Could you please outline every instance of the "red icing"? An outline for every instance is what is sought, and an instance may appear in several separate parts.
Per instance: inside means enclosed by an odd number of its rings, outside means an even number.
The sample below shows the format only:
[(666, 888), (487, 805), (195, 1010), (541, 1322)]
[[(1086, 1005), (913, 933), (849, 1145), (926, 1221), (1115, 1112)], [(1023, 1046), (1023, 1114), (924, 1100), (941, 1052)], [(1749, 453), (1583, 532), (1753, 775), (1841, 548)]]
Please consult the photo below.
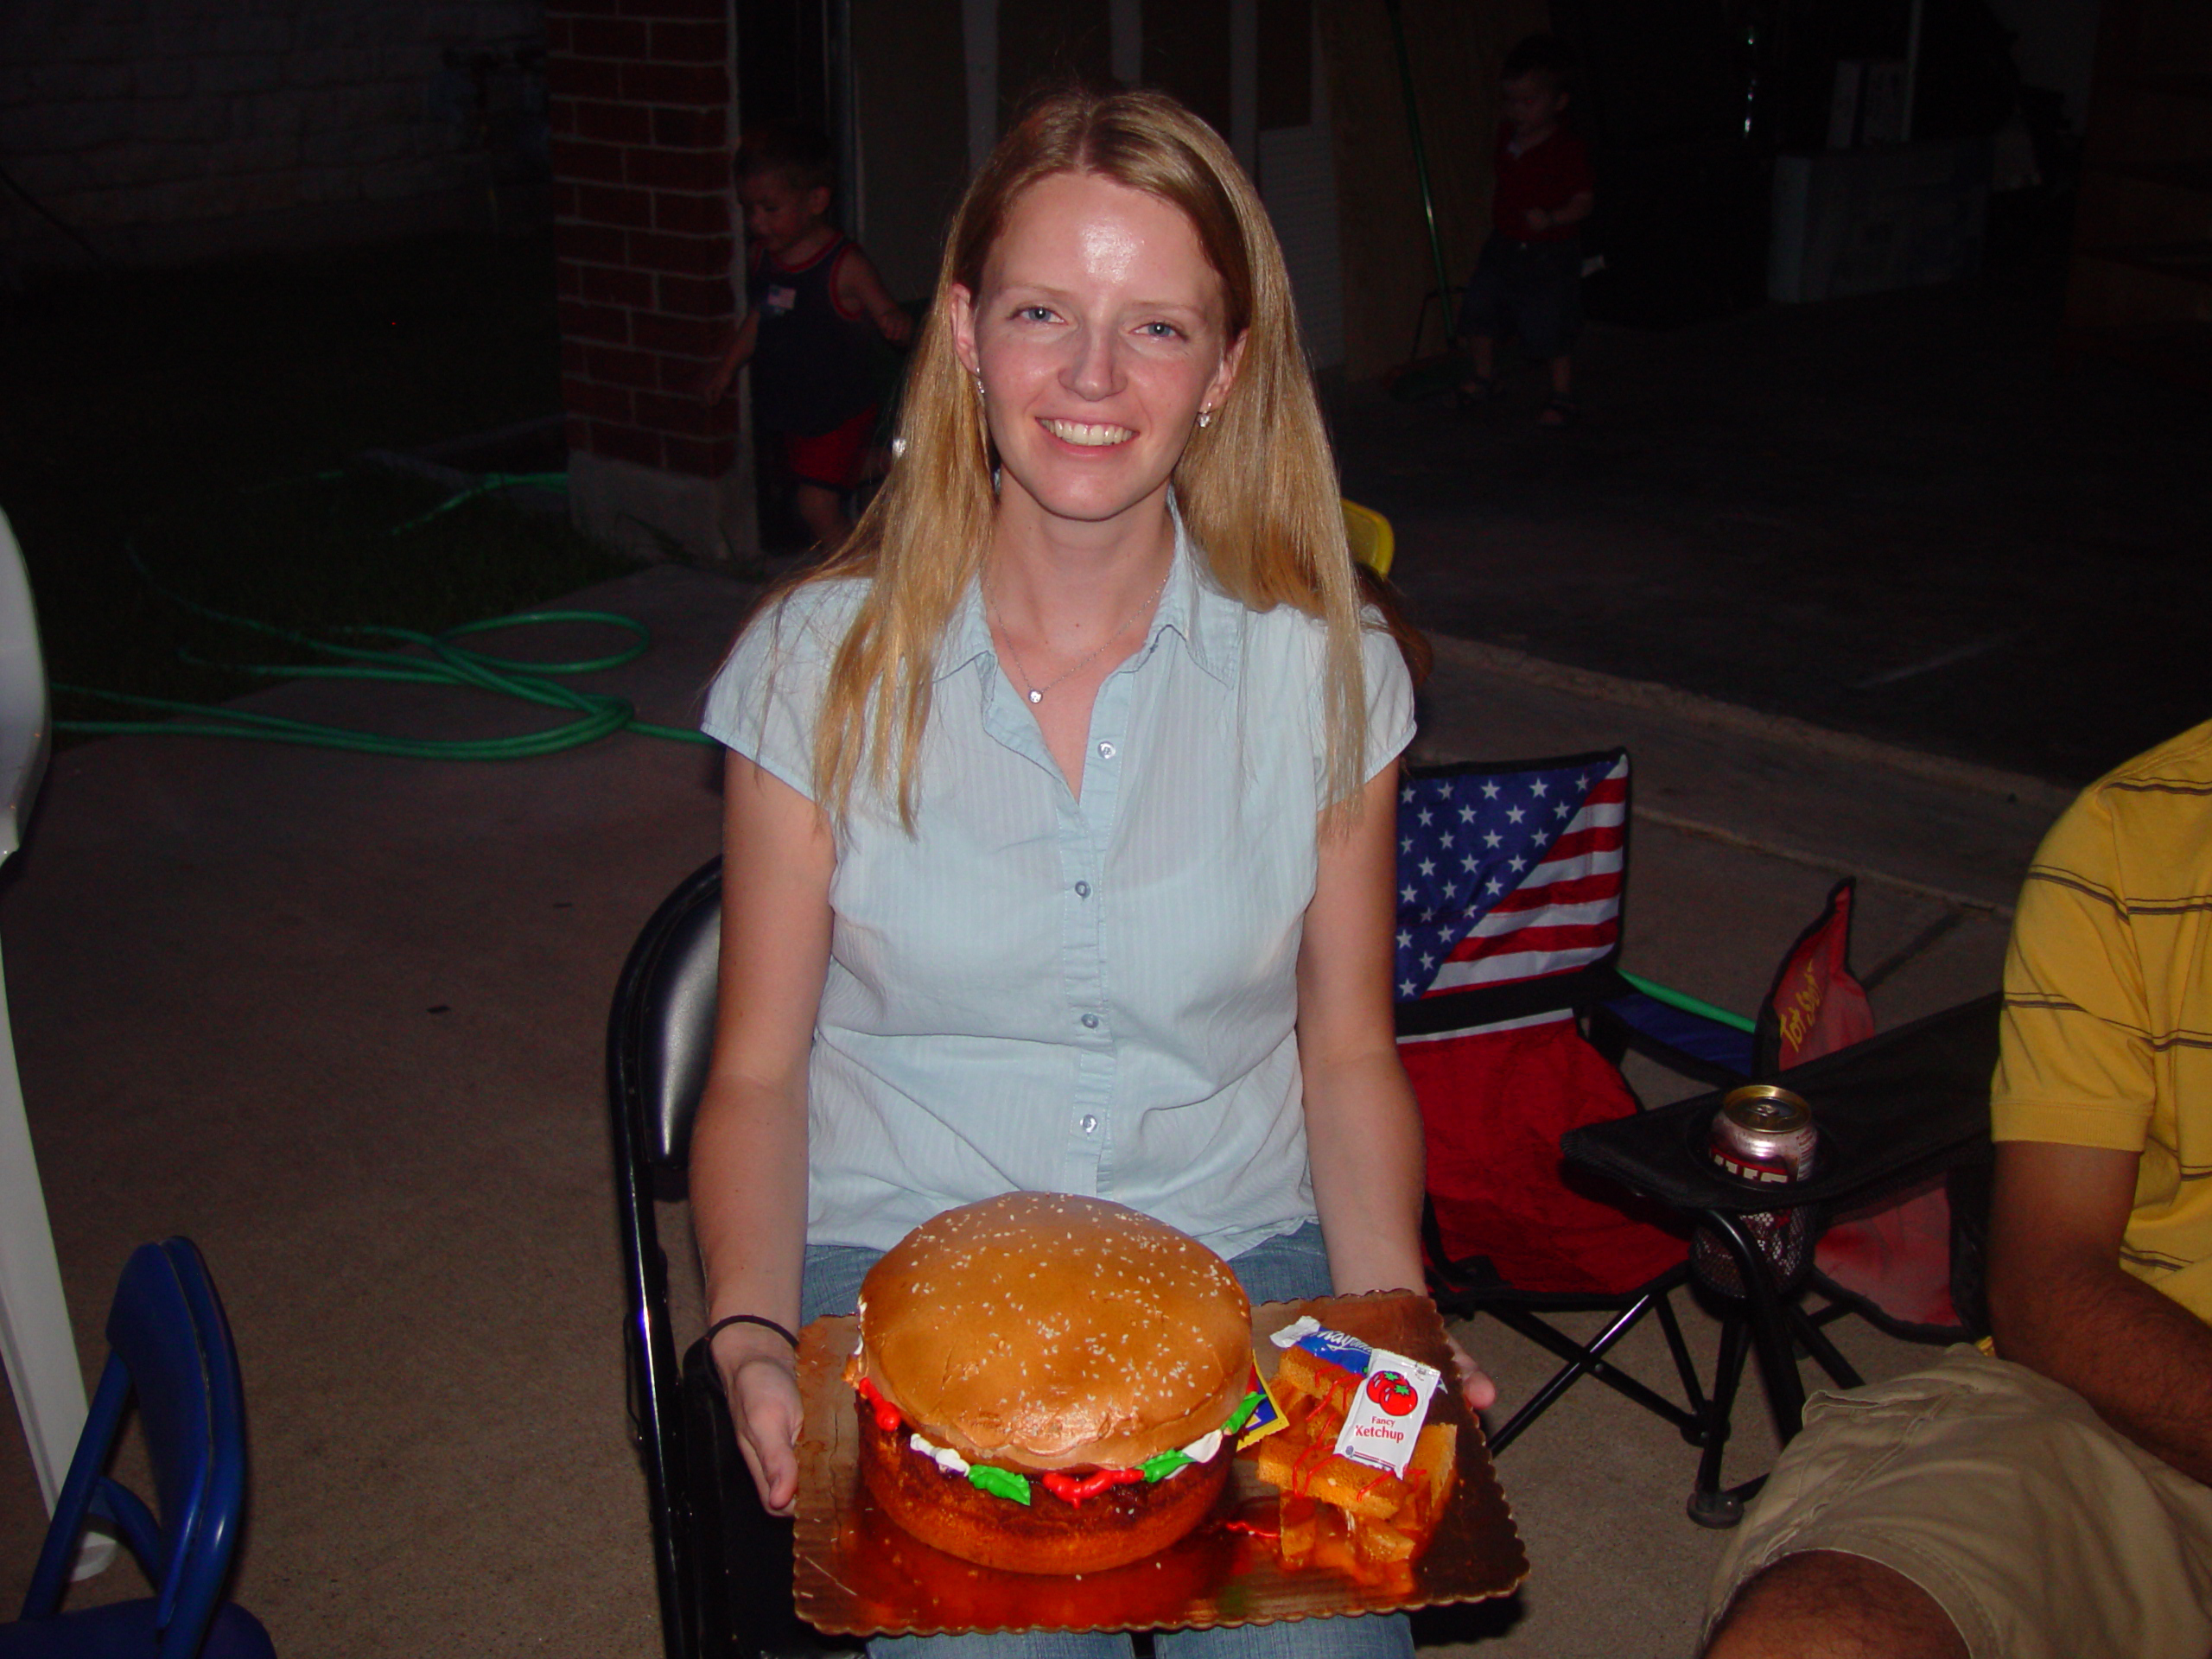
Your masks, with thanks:
[(870, 1380), (864, 1376), (856, 1382), (856, 1390), (870, 1408), (876, 1425), (880, 1431), (888, 1433), (895, 1432), (901, 1426), (903, 1419), (899, 1408), (884, 1398)]
[(1078, 1504), (1115, 1486), (1141, 1482), (1144, 1478), (1141, 1470), (1100, 1468), (1087, 1476), (1077, 1478), (1061, 1471), (1049, 1471), (1041, 1476), (1042, 1482), (1053, 1495), (1071, 1504)]

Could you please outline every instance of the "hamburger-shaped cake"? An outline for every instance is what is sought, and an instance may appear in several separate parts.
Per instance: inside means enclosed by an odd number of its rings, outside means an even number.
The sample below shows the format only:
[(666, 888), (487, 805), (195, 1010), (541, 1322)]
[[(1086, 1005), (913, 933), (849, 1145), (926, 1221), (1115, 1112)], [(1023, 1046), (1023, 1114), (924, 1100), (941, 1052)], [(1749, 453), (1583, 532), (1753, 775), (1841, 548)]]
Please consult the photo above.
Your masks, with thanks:
[(860, 1294), (860, 1344), (845, 1373), (860, 1395), (860, 1471), (868, 1491), (893, 1521), (928, 1544), (962, 1559), (1002, 1570), (1046, 1574), (1099, 1571), (1147, 1557), (1179, 1539), (1207, 1516), (1228, 1478), (1236, 1427), (1252, 1408), (1249, 1302), (1225, 1262), (1194, 1239), (1122, 1205), (1080, 1197), (1018, 1192), (947, 1211), (917, 1229), (871, 1268)]

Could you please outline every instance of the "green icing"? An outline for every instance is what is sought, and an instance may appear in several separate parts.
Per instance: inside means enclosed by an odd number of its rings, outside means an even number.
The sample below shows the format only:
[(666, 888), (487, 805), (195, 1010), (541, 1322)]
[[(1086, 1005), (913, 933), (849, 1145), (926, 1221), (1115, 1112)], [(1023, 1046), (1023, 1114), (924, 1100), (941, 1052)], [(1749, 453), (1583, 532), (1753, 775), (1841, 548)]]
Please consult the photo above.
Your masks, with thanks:
[[(1157, 1454), (1139, 1466), (1147, 1483), (1155, 1483), (1195, 1461), (1181, 1450), (1173, 1449)], [(1225, 1440), (1233, 1437), (1255, 1411), (1262, 1396), (1261, 1392), (1254, 1391), (1247, 1395), (1225, 1421), (1220, 1431)]]
[(1232, 1436), (1241, 1429), (1256, 1410), (1263, 1395), (1255, 1389), (1246, 1395), (1223, 1426), (1222, 1431), (1224, 1436)]
[[(1029, 1478), (985, 1465), (970, 1465), (967, 1478), (978, 1490), (1027, 1505), (1032, 1503), (1032, 1485)], [(1194, 1461), (1180, 1449), (1173, 1449), (1158, 1453), (1139, 1466), (1147, 1483), (1156, 1483)], [(1221, 1431), (1224, 1437), (1233, 1436), (1251, 1417), (1262, 1396), (1257, 1390), (1248, 1394), (1223, 1424)]]
[(1027, 1478), (1011, 1471), (976, 1464), (969, 1467), (967, 1474), (970, 1483), (981, 1491), (1027, 1505), (1032, 1503), (1031, 1483)]
[(1147, 1483), (1155, 1483), (1184, 1466), (1190, 1465), (1193, 1460), (1179, 1449), (1171, 1449), (1154, 1455), (1139, 1466)]

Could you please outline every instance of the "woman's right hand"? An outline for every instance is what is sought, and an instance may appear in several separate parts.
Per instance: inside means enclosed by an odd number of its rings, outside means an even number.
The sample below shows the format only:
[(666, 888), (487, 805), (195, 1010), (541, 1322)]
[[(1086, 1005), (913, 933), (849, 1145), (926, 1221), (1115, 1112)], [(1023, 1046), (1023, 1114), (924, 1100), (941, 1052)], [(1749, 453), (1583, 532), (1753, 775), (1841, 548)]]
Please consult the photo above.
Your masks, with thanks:
[(803, 1418), (793, 1354), (774, 1332), (741, 1325), (724, 1331), (715, 1340), (712, 1354), (721, 1376), (737, 1443), (755, 1483), (763, 1507), (771, 1514), (787, 1517), (793, 1513), (798, 1475), (795, 1447)]

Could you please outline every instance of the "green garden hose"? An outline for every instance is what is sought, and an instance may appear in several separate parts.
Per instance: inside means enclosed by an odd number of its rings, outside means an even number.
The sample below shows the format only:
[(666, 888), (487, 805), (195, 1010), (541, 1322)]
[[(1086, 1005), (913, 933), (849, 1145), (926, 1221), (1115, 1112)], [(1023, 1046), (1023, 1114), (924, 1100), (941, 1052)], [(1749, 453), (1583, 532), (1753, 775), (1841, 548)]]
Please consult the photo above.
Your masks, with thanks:
[[(617, 613), (594, 611), (542, 611), (489, 619), (434, 635), (397, 627), (356, 627), (346, 632), (397, 642), (398, 649), (378, 649), (332, 643), (235, 617), (230, 620), (346, 661), (307, 665), (234, 664), (233, 671), (275, 678), (345, 678), (470, 687), (573, 713), (574, 718), (550, 728), (514, 736), (479, 739), (416, 739), (394, 737), (250, 711), (228, 705), (207, 705), (56, 683), (56, 690), (188, 717), (171, 720), (56, 720), (56, 730), (88, 734), (157, 734), (243, 738), (404, 758), (478, 761), (527, 759), (576, 747), (622, 730), (673, 741), (712, 745), (700, 731), (643, 721), (626, 699), (563, 685), (557, 677), (611, 670), (637, 659), (651, 642), (645, 625)], [(634, 638), (606, 657), (556, 664), (524, 663), (468, 649), (455, 642), (467, 635), (507, 628), (560, 623), (604, 625), (626, 630)]]
[[(76, 734), (231, 737), (414, 759), (480, 761), (529, 759), (579, 747), (620, 731), (711, 747), (712, 741), (698, 731), (641, 721), (626, 699), (563, 685), (562, 677), (613, 670), (637, 659), (650, 646), (650, 632), (634, 619), (604, 611), (550, 610), (514, 613), (468, 623), (435, 634), (393, 626), (356, 626), (336, 630), (340, 636), (382, 645), (340, 643), (219, 610), (170, 589), (155, 577), (133, 545), (128, 557), (140, 578), (170, 603), (205, 620), (286, 642), (337, 661), (303, 664), (217, 664), (180, 650), (187, 663), (274, 679), (354, 679), (471, 688), (570, 713), (572, 717), (551, 728), (505, 738), (422, 739), (394, 737), (218, 705), (201, 704), (55, 682), (54, 690), (185, 718), (54, 721), (56, 731)], [(537, 663), (498, 657), (461, 645), (469, 636), (512, 628), (559, 624), (603, 626), (625, 631), (631, 639), (609, 654), (571, 662)], [(490, 474), (392, 532), (401, 534), (477, 496), (514, 485), (563, 487), (563, 474)]]

